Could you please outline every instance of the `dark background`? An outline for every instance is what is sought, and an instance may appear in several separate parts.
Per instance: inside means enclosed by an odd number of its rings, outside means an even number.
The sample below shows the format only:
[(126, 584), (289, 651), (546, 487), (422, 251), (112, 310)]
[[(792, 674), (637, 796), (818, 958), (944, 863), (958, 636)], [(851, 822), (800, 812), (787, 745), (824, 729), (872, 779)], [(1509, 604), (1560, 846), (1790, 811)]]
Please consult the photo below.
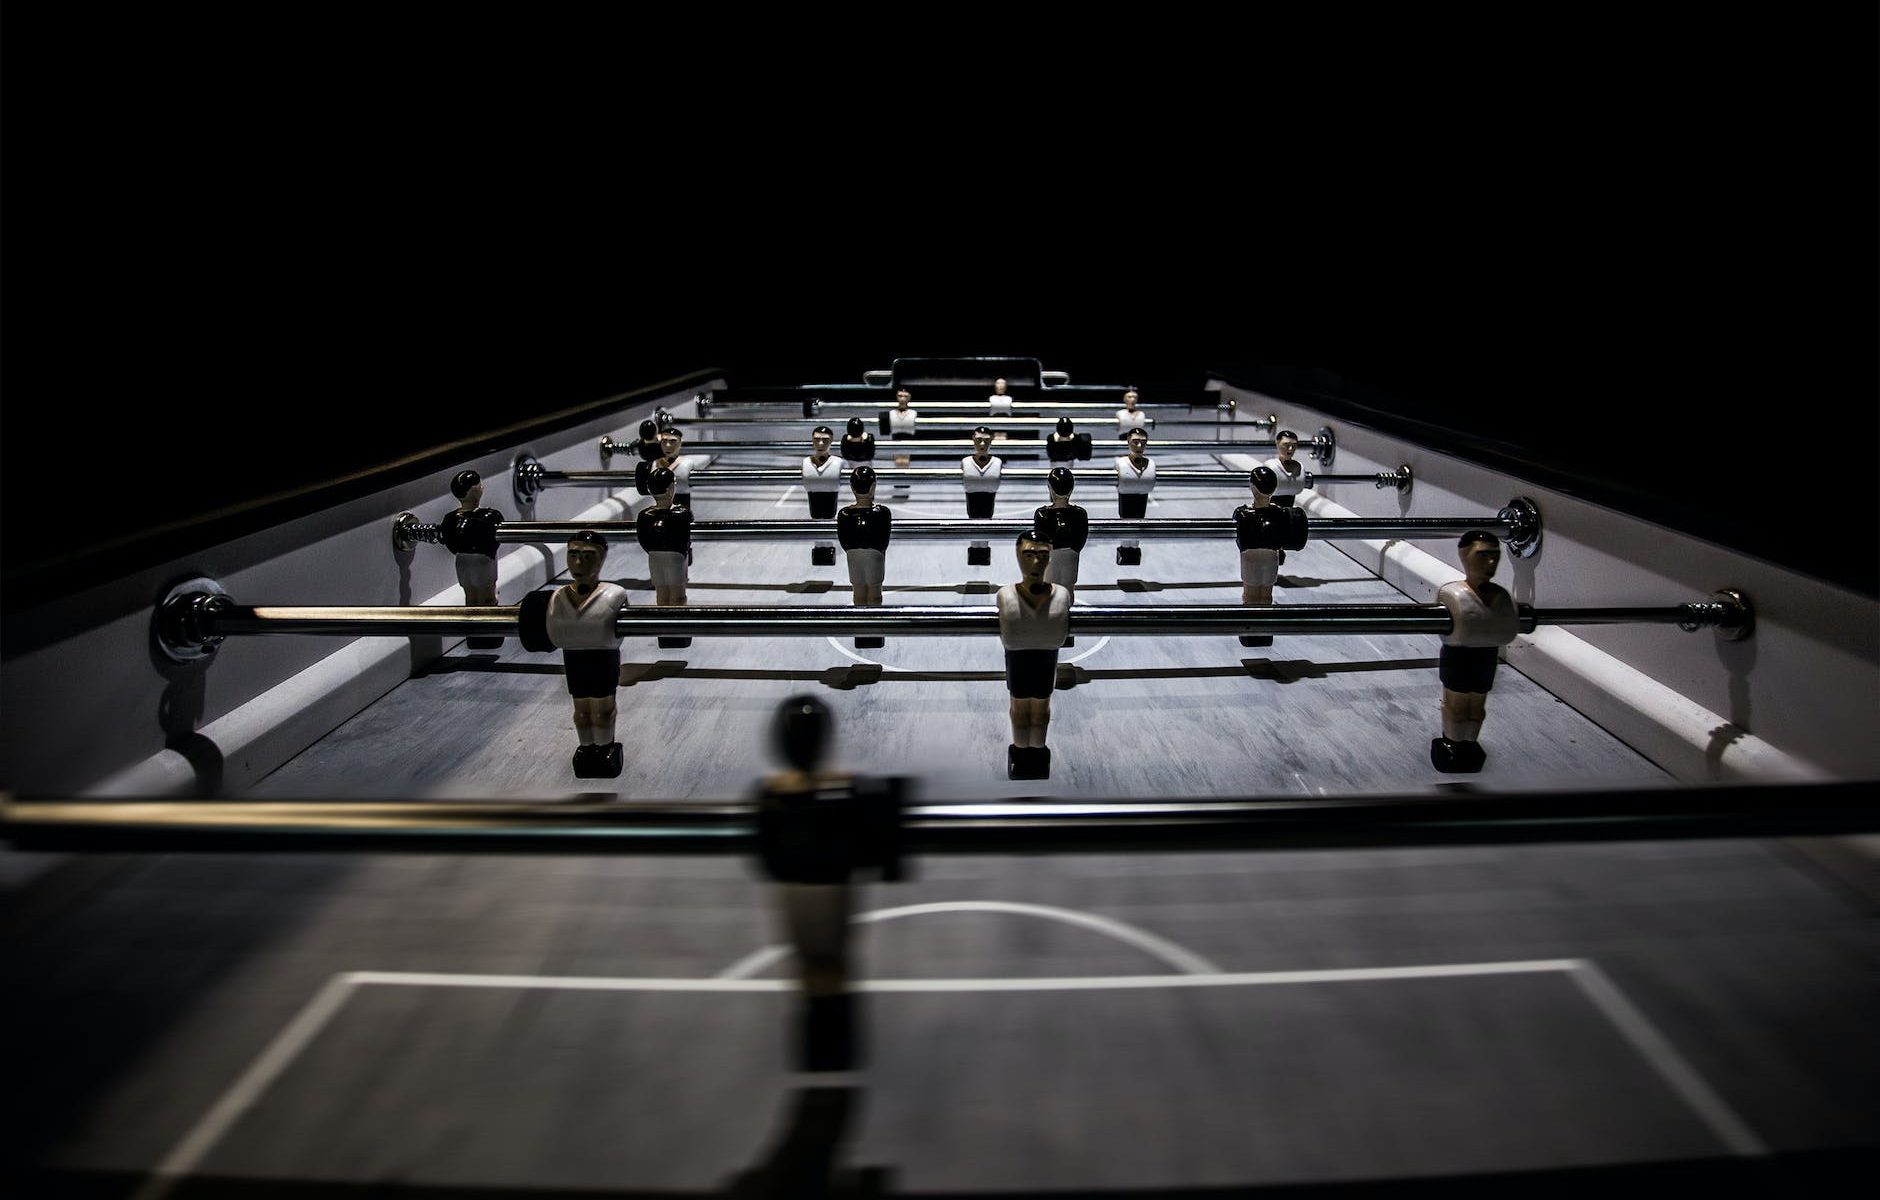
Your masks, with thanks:
[(1585, 482), (1584, 493), (1855, 588), (1877, 590), (1874, 14), (1756, 27), (1598, 13), (1525, 24), (1417, 17), (1222, 43), (1223, 30), (1128, 31), (1130, 57), (1064, 51), (979, 65), (901, 58), (890, 71), (784, 55), (693, 39), (669, 55), (630, 38), (583, 57), (584, 31), (322, 30), (199, 22), (115, 29), (111, 42), (9, 26), (9, 64), (38, 86), (6, 112), (6, 356), (0, 428), (0, 553), (9, 610), (81, 585), (74, 548), (190, 520), (704, 366), (749, 383), (845, 380), (904, 355), (1022, 354), (1084, 382), (1191, 383), (1209, 367), (1254, 384), (1271, 368), (1314, 368), (1316, 383)]

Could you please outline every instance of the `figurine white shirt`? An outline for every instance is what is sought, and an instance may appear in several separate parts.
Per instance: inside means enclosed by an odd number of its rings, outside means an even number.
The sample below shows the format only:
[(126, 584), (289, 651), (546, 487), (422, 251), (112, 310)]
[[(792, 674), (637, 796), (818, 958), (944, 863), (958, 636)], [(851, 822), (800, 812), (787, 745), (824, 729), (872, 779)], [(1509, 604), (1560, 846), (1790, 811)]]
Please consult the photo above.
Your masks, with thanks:
[(999, 487), (1002, 464), (1002, 460), (996, 456), (989, 456), (984, 468), (978, 464), (974, 456), (969, 455), (961, 459), (961, 469), (964, 491), (969, 492), (996, 492)]
[(1518, 612), (1511, 595), (1503, 588), (1493, 586), (1491, 602), (1486, 602), (1464, 581), (1457, 580), (1438, 589), (1437, 600), (1451, 613), (1452, 631), (1442, 637), (1442, 644), (1457, 647), (1490, 647), (1506, 645), (1519, 635)]
[(628, 604), (628, 593), (617, 584), (602, 581), (585, 598), (578, 595), (574, 584), (565, 585), (554, 593), (548, 607), (546, 625), (550, 639), (561, 649), (612, 649), (620, 644), (621, 639), (616, 631), (615, 620), (620, 610)]
[(988, 396), (989, 409), (992, 415), (1010, 415), (1013, 411), (1013, 398), (1009, 393), (1002, 395), (996, 393)]
[(1261, 464), (1273, 470), (1278, 479), (1278, 485), (1272, 494), (1277, 497), (1296, 497), (1303, 489), (1304, 468), (1296, 459), (1292, 460), (1290, 472), (1278, 457), (1274, 457)]
[(1117, 489), (1120, 494), (1147, 494), (1153, 491), (1155, 483), (1155, 467), (1153, 459), (1145, 459), (1145, 467), (1138, 473), (1129, 455), (1114, 459), (1117, 477)]
[(1143, 428), (1147, 430), (1149, 426), (1149, 415), (1140, 410), (1132, 411), (1126, 408), (1116, 409), (1117, 431), (1120, 436), (1135, 428)]
[(890, 433), (914, 433), (918, 415), (917, 411), (910, 408), (904, 412), (897, 409), (889, 410), (889, 427)]
[(1069, 617), (1072, 593), (1067, 587), (1052, 583), (1050, 597), (1035, 608), (1025, 602), (1018, 594), (1019, 584), (1009, 584), (999, 589), (996, 596), (1002, 645), (1008, 650), (1056, 649), (1062, 645), (1069, 631)]
[(813, 456), (806, 456), (802, 465), (803, 488), (811, 492), (835, 492), (840, 489), (844, 464), (842, 459), (832, 454), (819, 465), (815, 461)]

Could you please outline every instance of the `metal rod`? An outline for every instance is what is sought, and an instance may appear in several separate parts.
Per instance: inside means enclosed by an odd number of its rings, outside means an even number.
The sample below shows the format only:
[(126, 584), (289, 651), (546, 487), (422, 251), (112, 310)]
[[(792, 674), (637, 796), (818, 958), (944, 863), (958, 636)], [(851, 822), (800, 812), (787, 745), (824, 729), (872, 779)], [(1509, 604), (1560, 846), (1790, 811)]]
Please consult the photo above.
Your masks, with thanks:
[[(688, 440), (684, 447), (685, 454), (710, 454), (756, 452), (807, 454), (810, 448), (808, 440), (757, 440), (719, 441), (700, 439)], [(1239, 453), (1273, 449), (1271, 440), (1226, 441), (1219, 440), (1152, 440), (1151, 449), (1157, 454), (1179, 452)], [(877, 440), (877, 457), (933, 450), (972, 450), (974, 443), (969, 438), (913, 439), (895, 441), (882, 437)], [(1018, 452), (1045, 453), (1047, 442), (1041, 438), (1036, 440), (993, 440), (993, 453), (1003, 456)], [(1106, 426), (1101, 434), (1092, 434), (1093, 455), (1101, 455), (1112, 447), (1119, 453), (1126, 449), (1122, 437), (1112, 438)], [(637, 451), (632, 440), (616, 441), (604, 436), (600, 448), (604, 460), (617, 454), (636, 455)], [(1371, 481), (1375, 476), (1338, 476), (1338, 481)]]
[[(818, 389), (805, 389), (803, 395), (757, 398), (749, 398), (720, 395), (709, 401), (713, 411), (722, 406), (751, 407), (776, 405), (796, 407), (800, 413), (803, 400), (818, 400), (816, 410), (839, 409), (847, 411), (883, 411), (897, 409), (898, 403), (891, 399), (881, 401), (843, 398), (824, 398)], [(1032, 389), (1008, 393), (1015, 410), (1038, 409), (1075, 412), (1116, 411), (1123, 407), (1122, 402), (1061, 401), (1052, 399), (1048, 391), (1042, 394)], [(915, 412), (990, 412), (988, 401), (930, 399), (909, 405)], [(1138, 402), (1138, 409), (1188, 412), (1196, 408), (1214, 409), (1218, 405), (1211, 398), (1188, 403), (1164, 402)]]
[[(517, 488), (531, 495), (536, 488), (555, 486), (597, 486), (615, 488), (634, 484), (635, 472), (615, 469), (579, 470), (555, 470), (537, 467), (516, 472)], [(766, 482), (802, 483), (803, 477), (801, 467), (720, 467), (713, 465), (694, 468), (691, 485)], [(1175, 469), (1157, 471), (1156, 485), (1246, 487), (1246, 476), (1240, 472), (1217, 469)], [(887, 483), (902, 479), (961, 482), (960, 467), (897, 467), (875, 466), (877, 478)], [(1050, 470), (1042, 467), (1019, 467), (1001, 470), (1001, 480), (1047, 480)], [(1085, 469), (1079, 477), (1088, 484), (1115, 484), (1116, 474), (1104, 464)]]
[[(901, 845), (910, 854), (1196, 852), (1714, 838), (1832, 836), (1880, 831), (1880, 808), (1865, 782), (1439, 796), (1422, 794), (1323, 799), (1055, 802), (912, 804), (903, 809)], [(482, 854), (562, 853), (657, 855), (746, 855), (755, 849), (755, 810), (749, 803), (527, 802), (135, 801), (26, 799), (0, 803), (0, 837), (17, 849), (107, 852), (408, 852)]]
[[(1503, 513), (1470, 516), (1377, 518), (1309, 518), (1309, 536), (1314, 540), (1456, 536), (1476, 528), (1507, 538), (1514, 532), (1516, 521)], [(1148, 520), (1096, 518), (1088, 521), (1088, 533), (1093, 538), (1206, 539), (1234, 537), (1235, 523), (1231, 518), (1172, 518)], [(828, 539), (833, 535), (833, 521), (811, 519), (732, 520), (728, 521), (693, 521), (692, 539), (704, 541), (742, 541)], [(892, 529), (893, 540), (940, 540), (970, 538), (1012, 538), (1033, 528), (1030, 519), (917, 519), (895, 519)], [(634, 522), (505, 521), (496, 528), (496, 540), (507, 545), (562, 541), (579, 530), (592, 530), (611, 541), (632, 542), (637, 538)], [(417, 540), (436, 540), (420, 534)]]

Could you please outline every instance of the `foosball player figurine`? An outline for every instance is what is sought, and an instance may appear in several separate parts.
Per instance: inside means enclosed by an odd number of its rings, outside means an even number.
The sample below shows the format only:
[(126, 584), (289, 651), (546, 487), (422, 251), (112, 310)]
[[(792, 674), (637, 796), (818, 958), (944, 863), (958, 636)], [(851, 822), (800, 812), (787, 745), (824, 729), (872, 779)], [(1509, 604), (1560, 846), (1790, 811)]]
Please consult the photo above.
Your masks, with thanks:
[(1010, 718), (1013, 740), (1008, 749), (1008, 779), (1048, 779), (1051, 759), (1046, 739), (1059, 650), (1068, 635), (1072, 594), (1069, 588), (1046, 581), (1044, 577), (1052, 552), (1052, 545), (1034, 531), (1019, 535), (1015, 546), (1022, 575), (1020, 582), (1000, 588), (996, 596), (1001, 641), (1005, 651), (1006, 684), (1011, 697)]
[(567, 543), (566, 558), (572, 582), (552, 592), (535, 592), (524, 598), (519, 613), (520, 639), (527, 650), (539, 651), (558, 647), (563, 653), (567, 685), (573, 700), (573, 721), (579, 744), (573, 756), (574, 775), (583, 778), (616, 778), (622, 771), (621, 745), (615, 739), (615, 692), (618, 686), (620, 658), (616, 616), (629, 601), (624, 587), (599, 579), (608, 546), (599, 534), (586, 530), (576, 533)]
[(1439, 588), (1436, 599), (1450, 612), (1452, 630), (1443, 637), (1439, 655), (1439, 674), (1442, 685), (1442, 737), (1431, 740), (1431, 764), (1444, 773), (1474, 773), (1483, 767), (1486, 757), (1478, 739), (1485, 716), (1486, 694), (1492, 689), (1499, 647), (1512, 642), (1518, 634), (1518, 610), (1509, 591), (1491, 582), (1501, 559), (1500, 539), (1486, 531), (1470, 530), (1458, 540), (1458, 553), (1465, 578)]
[[(827, 426), (818, 426), (812, 432), (813, 453), (804, 459), (802, 465), (803, 486), (807, 495), (810, 515), (813, 519), (827, 520), (835, 518), (838, 502), (843, 461), (829, 454), (834, 438), (833, 431)], [(835, 548), (832, 542), (817, 541), (812, 548), (812, 565), (831, 566), (835, 563)]]
[(1273, 496), (1273, 503), (1278, 506), (1289, 508), (1294, 506), (1296, 497), (1303, 489), (1303, 465), (1295, 459), (1299, 438), (1292, 430), (1281, 430), (1275, 435), (1276, 455), (1263, 464), (1274, 471), (1279, 481), (1279, 487)]
[[(911, 395), (907, 390), (903, 389), (896, 392), (896, 408), (883, 413), (883, 427), (893, 441), (911, 441), (915, 439), (918, 413), (910, 407)], [(906, 454), (897, 454), (894, 464), (899, 467), (908, 467), (912, 458)], [(897, 484), (897, 488), (905, 485)]]
[(875, 435), (866, 432), (862, 418), (858, 417), (850, 417), (847, 422), (845, 435), (841, 442), (841, 459), (850, 464), (874, 461), (876, 446)]
[(1010, 416), (1013, 411), (1013, 398), (1007, 393), (1008, 383), (1004, 378), (994, 380), (993, 393), (988, 397), (989, 415), (1000, 416)]
[(1065, 463), (1078, 460), (1087, 461), (1091, 456), (1090, 439), (1088, 434), (1079, 434), (1075, 430), (1073, 421), (1068, 417), (1059, 417), (1055, 430), (1046, 440), (1047, 459), (1054, 463)]
[(794, 1058), (800, 1069), (811, 1071), (849, 1070), (862, 1063), (859, 1003), (851, 988), (852, 919), (858, 886), (871, 875), (886, 881), (900, 880), (900, 789), (892, 779), (861, 779), (822, 769), (834, 723), (826, 704), (811, 695), (786, 698), (771, 726), (772, 749), (786, 767), (762, 781), (757, 804), (757, 851), (766, 874), (777, 883), (778, 906), (787, 940), (794, 952), (802, 1000), (797, 1016)]
[[(645, 552), (658, 606), (684, 606), (687, 602), (686, 584), (692, 520), (690, 509), (674, 504), (674, 476), (665, 467), (656, 465), (649, 474), (648, 489), (654, 500), (653, 505), (640, 511), (635, 518), (637, 540)], [(691, 637), (662, 636), (657, 639), (659, 648), (685, 648), (691, 644)]]
[(656, 421), (649, 419), (641, 422), (639, 428), (639, 435), (635, 443), (640, 459), (649, 463), (661, 457), (662, 450), (658, 436), (659, 428)]
[[(454, 555), (456, 576), (465, 596), (466, 606), (495, 606), (499, 604), (497, 596), (496, 531), (504, 517), (499, 510), (480, 506), (485, 487), (478, 471), (465, 469), (452, 478), (450, 489), (460, 506), (446, 515), (441, 525), (443, 543)], [(494, 649), (502, 647), (503, 637), (474, 636), (466, 638), (465, 644), (468, 649)]]
[[(855, 606), (880, 606), (883, 602), (883, 584), (885, 572), (885, 555), (891, 536), (891, 510), (875, 503), (876, 474), (872, 467), (862, 464), (850, 473), (850, 484), (854, 494), (854, 503), (837, 514), (837, 536), (846, 556), (853, 594)], [(878, 649), (886, 644), (881, 636), (864, 636), (853, 639), (857, 649)]]
[[(993, 517), (1003, 460), (990, 454), (993, 433), (985, 426), (979, 426), (971, 434), (974, 452), (960, 460), (962, 481), (968, 518), (987, 519)], [(986, 542), (976, 541), (969, 544), (968, 565), (990, 565), (990, 545)]]
[[(1086, 509), (1071, 502), (1076, 480), (1070, 468), (1056, 467), (1048, 472), (1048, 484), (1051, 497), (1050, 503), (1035, 510), (1032, 528), (1052, 546), (1044, 580), (1063, 586), (1074, 594), (1078, 582), (1080, 557), (1088, 537), (1088, 515)], [(1067, 636), (1063, 644), (1068, 647), (1075, 644), (1074, 636)]]
[[(1155, 464), (1146, 454), (1147, 435), (1142, 428), (1134, 428), (1127, 435), (1128, 455), (1116, 459), (1118, 517), (1125, 519), (1141, 519), (1146, 516), (1148, 499), (1155, 485)], [(1128, 539), (1118, 546), (1115, 559), (1118, 565), (1138, 565), (1141, 561), (1141, 550), (1138, 540)]]
[(1125, 391), (1123, 399), (1124, 407), (1115, 412), (1118, 438), (1125, 438), (1131, 429), (1146, 428), (1152, 423), (1149, 417), (1138, 409), (1139, 397), (1137, 391), (1132, 387)]
[(671, 472), (674, 479), (674, 505), (691, 510), (689, 475), (693, 465), (683, 453), (683, 430), (673, 427), (660, 431), (659, 437), (661, 454), (654, 464)]
[[(1286, 549), (1302, 549), (1307, 537), (1307, 518), (1303, 509), (1277, 507), (1272, 500), (1278, 481), (1275, 472), (1267, 466), (1258, 466), (1250, 472), (1251, 503), (1234, 510), (1235, 535), (1240, 554), (1244, 605), (1271, 606), (1272, 592)], [(1243, 635), (1238, 640), (1245, 647), (1264, 647), (1273, 645), (1272, 635)]]

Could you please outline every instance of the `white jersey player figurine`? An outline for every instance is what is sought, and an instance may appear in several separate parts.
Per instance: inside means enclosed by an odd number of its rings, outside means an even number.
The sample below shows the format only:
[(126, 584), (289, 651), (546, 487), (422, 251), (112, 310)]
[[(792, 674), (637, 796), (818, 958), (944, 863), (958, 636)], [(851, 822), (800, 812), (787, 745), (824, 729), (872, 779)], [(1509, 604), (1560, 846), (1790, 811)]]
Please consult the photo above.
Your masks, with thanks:
[(1293, 507), (1298, 494), (1303, 490), (1304, 466), (1295, 459), (1299, 438), (1292, 430), (1281, 430), (1275, 435), (1276, 455), (1263, 464), (1274, 471), (1279, 481), (1278, 489), (1273, 496), (1273, 503), (1281, 507)]
[[(1149, 497), (1155, 486), (1155, 464), (1146, 454), (1147, 434), (1140, 428), (1134, 428), (1127, 433), (1129, 455), (1115, 458), (1118, 516), (1123, 519), (1141, 519), (1145, 517)], [(1127, 539), (1119, 545), (1116, 555), (1117, 565), (1135, 565), (1141, 562), (1140, 544), (1136, 539)]]
[(988, 397), (989, 413), (995, 416), (1010, 416), (1013, 411), (1013, 399), (1007, 392), (1008, 385), (1007, 380), (1001, 378), (994, 380), (993, 393)]
[(1132, 387), (1125, 391), (1123, 399), (1124, 407), (1115, 411), (1118, 438), (1125, 438), (1131, 429), (1140, 428), (1146, 429), (1153, 425), (1153, 419), (1138, 408), (1139, 398), (1137, 391)]
[(1444, 773), (1472, 773), (1480, 770), (1487, 758), (1478, 741), (1485, 714), (1486, 695), (1493, 686), (1499, 648), (1513, 641), (1519, 632), (1518, 610), (1510, 593), (1491, 581), (1502, 557), (1499, 538), (1483, 530), (1470, 530), (1458, 540), (1458, 554), (1466, 576), (1439, 589), (1437, 599), (1450, 613), (1453, 628), (1441, 640), (1439, 674), (1442, 685), (1442, 736), (1431, 741), (1431, 764)]
[[(888, 412), (888, 428), (891, 441), (912, 441), (915, 437), (918, 413), (910, 407), (911, 395), (905, 388), (896, 392), (896, 408)], [(912, 460), (908, 454), (898, 454), (895, 459), (895, 466), (907, 468)]]
[(1050, 543), (1033, 531), (1019, 535), (1016, 546), (1022, 580), (999, 589), (996, 595), (1001, 641), (1003, 645), (1013, 741), (1008, 748), (1008, 779), (1048, 779), (1051, 756), (1046, 741), (1059, 650), (1068, 636), (1072, 594), (1069, 588), (1047, 582), (1043, 577), (1053, 552)]
[(617, 584), (599, 580), (607, 552), (606, 541), (592, 531), (579, 531), (568, 541), (566, 555), (571, 582), (554, 592), (547, 609), (546, 626), (549, 639), (563, 652), (568, 690), (573, 698), (574, 724), (579, 743), (572, 760), (576, 777), (618, 778), (622, 769), (622, 749), (615, 737), (616, 706), (615, 693), (619, 680), (620, 659), (616, 617), (628, 601), (627, 592)]

